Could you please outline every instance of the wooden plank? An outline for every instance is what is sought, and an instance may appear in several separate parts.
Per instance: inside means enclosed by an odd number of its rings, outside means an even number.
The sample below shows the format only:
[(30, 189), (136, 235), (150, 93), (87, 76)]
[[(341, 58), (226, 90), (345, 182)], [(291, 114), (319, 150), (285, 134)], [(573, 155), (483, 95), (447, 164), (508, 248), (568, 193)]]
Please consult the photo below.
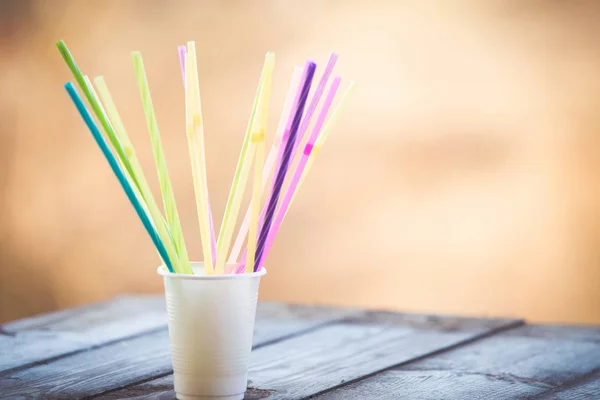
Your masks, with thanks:
[[(379, 312), (348, 319), (275, 344), (263, 347), (253, 352), (249, 376), (249, 390), (245, 399), (303, 399), (351, 380), (356, 379), (436, 351), (519, 325), (520, 321), (433, 317)], [(102, 396), (101, 399), (165, 399), (174, 398), (171, 375)]]
[[(0, 399), (10, 399), (19, 396), (48, 399), (81, 398), (95, 395), (127, 385), (162, 376), (172, 372), (167, 328), (119, 341), (97, 348), (35, 365), (26, 369), (14, 370), (10, 373), (0, 374)], [(260, 303), (257, 312), (257, 327), (254, 338), (256, 347), (268, 343), (275, 343), (281, 338), (287, 338), (297, 333), (308, 332), (345, 316), (355, 314), (353, 310), (310, 307), (298, 307)]]
[(599, 370), (581, 382), (578, 382), (572, 386), (562, 387), (556, 390), (550, 391), (536, 398), (536, 400), (595, 400), (600, 399), (600, 370)]
[[(367, 398), (375, 400), (389, 400), (403, 398), (418, 400), (464, 400), (487, 399), (502, 400), (532, 398), (555, 390), (595, 371), (600, 367), (600, 328), (583, 328), (540, 326), (525, 326), (486, 338), (472, 344), (426, 358), (344, 386), (318, 396), (317, 400), (334, 400)], [(598, 386), (591, 385), (582, 389), (582, 393), (597, 393)], [(567, 396), (555, 399), (575, 399)]]
[(164, 301), (161, 296), (153, 295), (145, 296), (125, 296), (119, 297), (106, 301), (39, 315), (24, 319), (6, 323), (0, 326), (5, 333), (12, 334), (22, 331), (28, 331), (40, 329), (47, 330), (71, 330), (74, 328), (85, 328), (85, 324), (92, 324), (96, 325), (105, 323), (110, 316), (118, 316), (124, 313), (134, 312), (138, 312), (151, 307), (164, 308)]
[[(166, 314), (163, 296), (137, 296), (135, 297), (124, 297), (90, 306), (52, 313), (20, 321), (5, 324), (0, 327), (2, 332), (0, 344), (0, 371), (8, 371), (87, 349), (107, 343), (157, 329), (166, 327)], [(130, 323), (134, 318), (136, 323)]]

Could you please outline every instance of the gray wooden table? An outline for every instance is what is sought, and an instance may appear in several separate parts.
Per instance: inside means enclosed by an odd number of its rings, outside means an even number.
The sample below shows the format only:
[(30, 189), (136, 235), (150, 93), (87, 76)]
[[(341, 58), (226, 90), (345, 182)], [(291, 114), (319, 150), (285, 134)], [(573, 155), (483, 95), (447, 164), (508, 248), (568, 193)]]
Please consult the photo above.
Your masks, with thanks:
[[(585, 327), (529, 325), (517, 320), (458, 318), (262, 303), (259, 304), (246, 399), (412, 399), (416, 400), (533, 399), (600, 399), (600, 327)], [(164, 300), (160, 297), (138, 297), (120, 298), (96, 305), (53, 313), (2, 325), (0, 329), (0, 398), (5, 399), (174, 399)]]

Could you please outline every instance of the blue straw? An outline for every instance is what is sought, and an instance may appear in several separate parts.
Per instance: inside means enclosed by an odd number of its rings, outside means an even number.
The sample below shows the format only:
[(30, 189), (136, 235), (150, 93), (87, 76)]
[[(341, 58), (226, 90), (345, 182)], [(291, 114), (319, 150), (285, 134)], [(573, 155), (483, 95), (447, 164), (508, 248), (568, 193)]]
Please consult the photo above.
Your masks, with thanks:
[(64, 85), (68, 93), (94, 138), (104, 155), (139, 217), (157, 249), (165, 264), (171, 273), (175, 273), (163, 243), (148, 216), (142, 207), (137, 197), (114, 156), (111, 152), (105, 140), (72, 83), (69, 82)]

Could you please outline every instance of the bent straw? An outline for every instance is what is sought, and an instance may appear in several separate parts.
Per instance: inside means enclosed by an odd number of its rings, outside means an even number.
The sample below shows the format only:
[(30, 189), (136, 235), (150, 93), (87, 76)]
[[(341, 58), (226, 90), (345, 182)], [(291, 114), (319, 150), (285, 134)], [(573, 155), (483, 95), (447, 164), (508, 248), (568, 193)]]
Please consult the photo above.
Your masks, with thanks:
[(255, 271), (260, 264), (266, 240), (270, 228), (281, 190), (289, 164), (292, 151), (308, 95), (315, 71), (316, 65), (313, 61), (308, 62), (306, 77), (302, 90), (295, 115), (291, 126), (290, 133), (283, 155), (281, 165), (277, 173), (273, 190), (271, 197), (267, 206), (267, 211), (263, 225), (260, 234), (255, 259)]
[(135, 210), (143, 225), (158, 251), (165, 264), (171, 273), (175, 272), (172, 265), (164, 245), (135, 194), (132, 187), (128, 181), (98, 128), (72, 83), (69, 82), (65, 84), (65, 88), (101, 150)]
[(267, 128), (268, 116), (268, 110), (270, 102), (271, 86), (274, 64), (274, 53), (267, 53), (265, 63), (267, 69), (265, 75), (260, 91), (259, 115), (256, 130), (251, 139), (255, 145), (255, 153), (253, 187), (251, 214), (248, 241), (248, 256), (246, 262), (246, 273), (252, 273), (254, 266), (254, 258), (257, 244), (256, 242), (257, 238), (262, 188), (262, 180), (265, 146), (265, 133)]
[(210, 224), (211, 214), (209, 207), (204, 141), (203, 122), (196, 59), (195, 42), (188, 42), (188, 48), (185, 57), (185, 71), (186, 75), (185, 84), (186, 112), (186, 129), (196, 202), (196, 206), (198, 217), (204, 258), (205, 274), (208, 275), (214, 272), (214, 262), (212, 243), (213, 236)]
[[(297, 191), (299, 183), (316, 142), (330, 107), (338, 89), (341, 79), (337, 76), (333, 82), (321, 111), (305, 147), (301, 158), (288, 187), (285, 194), (272, 227), (267, 236), (263, 258), (259, 262), (259, 269), (272, 246), (274, 239), (278, 232), (285, 216)], [(339, 105), (334, 112), (336, 114), (329, 120), (325, 130), (330, 131), (331, 121), (336, 118), (340, 108)], [(345, 99), (347, 92), (344, 96)]]
[[(282, 144), (282, 136), (285, 129), (286, 117), (291, 111), (295, 95), (294, 89), (298, 86), (302, 71), (301, 67), (295, 67), (292, 76), (282, 111), (273, 143), (267, 157), (262, 173), (262, 186), (261, 190), (264, 192), (272, 172), (279, 149)], [(244, 243), (249, 229), (251, 209), (254, 203), (251, 201), (248, 208), (231, 251), (228, 261), (229, 264), (236, 264)]]
[(117, 139), (110, 123), (102, 112), (99, 102), (94, 99), (90, 89), (86, 83), (83, 75), (76, 63), (65, 42), (61, 39), (56, 45), (64, 60), (68, 66), (80, 88), (84, 93), (94, 113), (103, 127), (120, 160), (139, 190), (139, 186), (130, 164), (118, 139)]
[[(207, 190), (207, 202), (209, 214), (209, 224), (211, 243), (213, 265), (217, 255), (216, 244), (216, 240), (214, 230), (214, 225), (209, 196)], [(181, 45), (182, 46), (178, 46), (178, 50), (182, 75), (182, 81), (184, 88), (184, 94), (187, 89), (186, 86), (186, 67), (185, 69), (187, 51), (185, 46)], [(196, 188), (194, 187), (195, 191), (196, 199), (198, 199), (196, 192)], [(198, 205), (197, 210), (198, 212)]]
[(145, 72), (141, 53), (137, 52), (132, 52), (132, 56), (135, 74), (137, 79), (148, 129), (150, 136), (159, 181), (160, 191), (162, 196), (167, 222), (173, 239), (173, 243), (178, 256), (184, 270), (189, 270), (189, 260), (183, 236), (171, 183), (163, 150), (157, 122), (153, 107), (149, 88)]
[(175, 271), (179, 273), (192, 274), (191, 268), (187, 269), (181, 269), (185, 266), (180, 265), (170, 232), (151, 190), (135, 151), (125, 128), (104, 78), (101, 75), (93, 79), (97, 87), (100, 98), (106, 109), (110, 121), (130, 163), (139, 183), (140, 189), (140, 193), (154, 222), (155, 227), (164, 244), (168, 254), (173, 261)]
[[(242, 197), (249, 172), (254, 153), (247, 154), (250, 140), (260, 94), (260, 89), (264, 78), (266, 64), (263, 69), (253, 104), (250, 119), (247, 126), (246, 131), (229, 194), (217, 242), (217, 273), (223, 273), (224, 266), (232, 237), (233, 231), (241, 203)], [(240, 188), (240, 183), (244, 184)]]

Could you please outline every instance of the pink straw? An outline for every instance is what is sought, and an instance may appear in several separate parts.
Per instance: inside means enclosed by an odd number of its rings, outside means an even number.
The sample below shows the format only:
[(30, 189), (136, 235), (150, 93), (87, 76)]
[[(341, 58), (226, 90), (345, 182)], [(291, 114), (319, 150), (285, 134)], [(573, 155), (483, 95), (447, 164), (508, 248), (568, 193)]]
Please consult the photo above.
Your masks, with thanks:
[[(322, 76), (300, 125), (291, 155), (291, 160), (293, 160), (298, 146), (301, 142), (324, 91), (327, 83), (332, 72), (338, 57), (335, 53), (332, 53), (329, 59)], [(305, 66), (302, 79), (297, 92), (293, 107), (286, 125), (276, 164), (275, 171), (278, 171), (280, 166), (286, 144), (289, 137), (290, 129), (293, 120), (295, 107), (299, 99), (302, 87), (302, 83), (306, 74), (307, 68), (305, 64)], [(261, 213), (259, 220), (260, 231), (263, 225), (267, 210), (267, 206), (270, 201), (270, 195)], [(240, 259), (245, 261), (247, 253), (247, 246)], [(273, 184), (276, 182), (273, 178)], [(241, 262), (240, 266), (245, 264)], [(272, 194), (273, 189), (270, 190)]]
[(185, 85), (186, 78), (185, 77), (185, 57), (187, 53), (187, 51), (186, 46), (182, 45), (181, 45), (179, 46), (178, 47), (178, 51), (180, 63), (180, 67), (181, 71), (183, 84)]
[[(295, 95), (295, 84), (301, 77), (300, 75), (302, 71), (300, 67), (295, 67), (293, 75), (288, 90), (284, 106), (281, 113), (274, 141), (264, 165), (262, 186), (263, 190), (265, 189), (272, 171), (280, 146), (282, 146), (282, 139), (288, 113), (293, 109), (293, 103)], [(250, 214), (252, 202), (250, 203), (229, 256), (228, 263), (233, 264), (237, 263), (238, 257), (241, 252), (245, 242), (246, 236), (248, 234), (250, 222)]]
[[(211, 248), (213, 255), (212, 259), (214, 264), (216, 264), (217, 251), (216, 244), (216, 240), (214, 230), (214, 226), (212, 214), (211, 210), (210, 201), (207, 193), (207, 200), (209, 221), (211, 240)], [(178, 46), (178, 51), (183, 84), (185, 90), (186, 82), (185, 57), (187, 53), (186, 45)]]
[(303, 153), (285, 194), (272, 226), (268, 234), (263, 255), (255, 269), (260, 269), (272, 246), (275, 237), (282, 223), (293, 197), (315, 143), (321, 130), (327, 115), (340, 84), (341, 78), (336, 76), (333, 81), (331, 87), (328, 92), (326, 100), (310, 135)]

